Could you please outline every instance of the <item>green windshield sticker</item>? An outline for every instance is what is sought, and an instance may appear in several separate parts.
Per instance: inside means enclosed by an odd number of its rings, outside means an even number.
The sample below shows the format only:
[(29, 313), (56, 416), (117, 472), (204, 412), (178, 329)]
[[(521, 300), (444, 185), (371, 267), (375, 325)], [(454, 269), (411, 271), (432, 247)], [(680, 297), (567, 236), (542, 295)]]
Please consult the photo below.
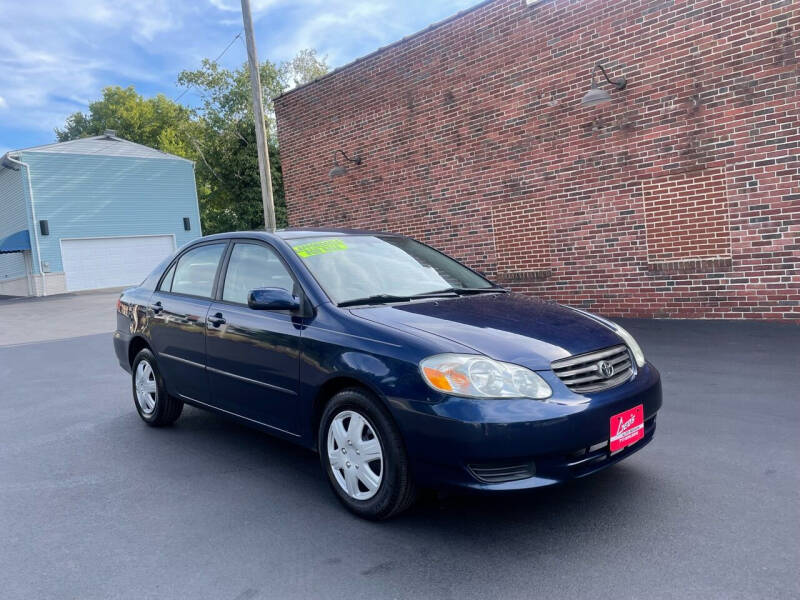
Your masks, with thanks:
[(312, 256), (348, 249), (345, 243), (338, 239), (330, 239), (328, 240), (307, 243), (301, 245), (293, 246), (293, 249), (300, 258), (308, 258)]

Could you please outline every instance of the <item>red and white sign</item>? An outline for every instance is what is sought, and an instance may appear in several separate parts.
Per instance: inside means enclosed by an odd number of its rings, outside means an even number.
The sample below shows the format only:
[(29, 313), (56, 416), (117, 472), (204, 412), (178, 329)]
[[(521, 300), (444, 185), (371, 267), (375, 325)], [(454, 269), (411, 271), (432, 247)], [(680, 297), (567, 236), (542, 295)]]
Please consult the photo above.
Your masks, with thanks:
[(639, 405), (635, 407), (618, 414), (611, 417), (610, 422), (610, 452), (612, 453), (622, 449), (636, 442), (644, 437), (644, 428), (643, 405)]

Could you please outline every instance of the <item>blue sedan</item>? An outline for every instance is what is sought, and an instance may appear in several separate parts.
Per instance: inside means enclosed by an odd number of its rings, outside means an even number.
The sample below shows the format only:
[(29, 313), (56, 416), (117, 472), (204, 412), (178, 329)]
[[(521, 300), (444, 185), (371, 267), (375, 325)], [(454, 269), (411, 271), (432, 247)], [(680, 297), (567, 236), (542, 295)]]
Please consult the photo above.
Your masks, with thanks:
[(118, 302), (114, 347), (121, 366), (131, 374), (134, 404), (142, 420), (153, 427), (175, 423), (185, 403), (227, 416), (317, 451), (333, 492), (350, 511), (370, 519), (386, 519), (411, 505), (419, 488), (463, 488), (491, 492), (541, 487), (596, 472), (634, 453), (652, 439), (661, 399), (660, 378), (633, 337), (619, 325), (586, 312), (507, 291), (437, 250), (404, 236), (355, 230), (285, 230), (274, 233), (250, 232), (213, 235), (195, 241), (161, 264), (140, 286), (124, 291)]

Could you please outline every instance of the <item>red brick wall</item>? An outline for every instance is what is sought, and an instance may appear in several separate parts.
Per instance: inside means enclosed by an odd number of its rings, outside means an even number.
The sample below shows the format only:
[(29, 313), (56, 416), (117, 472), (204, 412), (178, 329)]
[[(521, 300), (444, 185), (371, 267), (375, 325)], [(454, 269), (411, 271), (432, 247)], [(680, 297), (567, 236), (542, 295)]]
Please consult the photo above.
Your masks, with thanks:
[[(524, 0), (495, 0), (373, 54), (275, 101), (290, 223), (294, 226), (351, 226), (402, 232), (428, 242), (516, 289), (610, 315), (675, 317), (800, 319), (800, 4), (795, 0), (545, 0), (528, 7)], [(625, 74), (629, 83), (624, 92), (608, 89), (613, 101), (591, 109), (579, 102), (589, 87), (591, 66), (601, 59), (614, 77)], [(335, 148), (363, 157), (345, 176), (329, 178)]]

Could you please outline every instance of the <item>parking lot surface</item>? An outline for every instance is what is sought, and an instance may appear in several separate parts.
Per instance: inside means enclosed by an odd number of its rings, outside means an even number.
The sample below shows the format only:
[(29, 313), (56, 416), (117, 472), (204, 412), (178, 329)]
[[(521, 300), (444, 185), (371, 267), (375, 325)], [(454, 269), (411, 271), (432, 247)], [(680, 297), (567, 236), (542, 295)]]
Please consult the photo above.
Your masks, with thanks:
[[(623, 321), (662, 372), (665, 397), (654, 442), (630, 459), (597, 475), (554, 488), (501, 497), (428, 497), (396, 520), (376, 524), (357, 519), (340, 507), (326, 485), (315, 454), (188, 406), (175, 427), (154, 430), (142, 424), (133, 407), (129, 378), (116, 364), (109, 333), (92, 333), (103, 324), (94, 324), (46, 342), (47, 329), (0, 341), (0, 597), (7, 599), (200, 598), (242, 600), (269, 598), (632, 598), (800, 598), (800, 385), (800, 328), (785, 324), (681, 321)], [(51, 300), (25, 303), (29, 318), (41, 311), (39, 328), (78, 313), (87, 296), (62, 297), (55, 314)], [(0, 304), (0, 322), (7, 323), (13, 304)]]
[(75, 293), (36, 298), (0, 297), (0, 347), (4, 346), (68, 338), (112, 331), (116, 325), (114, 309), (115, 303), (120, 294), (121, 289), (108, 289), (103, 291)]

